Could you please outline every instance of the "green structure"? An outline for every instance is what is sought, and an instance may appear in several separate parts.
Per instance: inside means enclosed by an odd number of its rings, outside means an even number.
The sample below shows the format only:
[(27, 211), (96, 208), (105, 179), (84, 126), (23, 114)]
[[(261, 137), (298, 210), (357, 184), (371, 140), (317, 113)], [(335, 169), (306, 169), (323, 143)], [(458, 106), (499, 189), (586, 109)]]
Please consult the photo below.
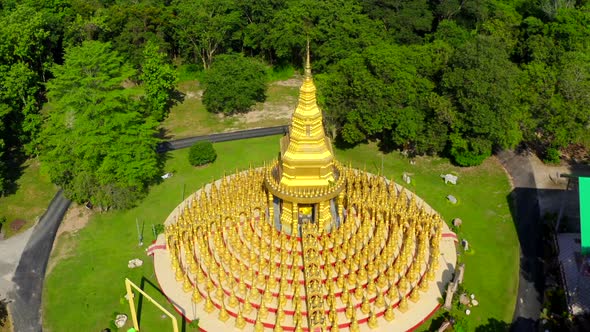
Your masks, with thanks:
[(579, 193), (580, 213), (581, 235), (581, 252), (584, 256), (590, 254), (590, 177), (579, 177)]

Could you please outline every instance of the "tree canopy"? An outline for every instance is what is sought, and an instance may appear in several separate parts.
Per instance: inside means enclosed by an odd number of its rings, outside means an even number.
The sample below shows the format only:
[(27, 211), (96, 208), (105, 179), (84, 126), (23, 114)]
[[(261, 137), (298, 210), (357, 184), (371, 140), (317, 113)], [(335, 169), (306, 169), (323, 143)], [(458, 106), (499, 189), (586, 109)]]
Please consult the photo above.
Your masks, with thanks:
[(263, 64), (256, 60), (239, 55), (221, 55), (216, 57), (209, 71), (208, 70), (204, 79), (204, 90), (202, 98), (204, 104), (208, 111), (216, 113), (230, 114), (248, 111), (255, 103), (264, 101), (266, 97), (266, 73)]
[[(573, 146), (590, 147), (589, 123), (590, 51), (590, 1), (525, 0), (344, 0), (324, 1), (302, 0), (148, 0), (86, 1), (74, 0), (44, 1), (24, 0), (0, 2), (0, 186), (7, 177), (8, 168), (1, 166), (19, 155), (47, 157), (51, 152), (41, 133), (43, 120), (66, 116), (57, 103), (68, 104), (63, 97), (89, 104), (87, 90), (73, 86), (69, 97), (57, 95), (59, 70), (74, 50), (100, 42), (116, 55), (116, 64), (126, 72), (114, 75), (145, 92), (144, 98), (128, 98), (119, 80), (99, 82), (113, 96), (95, 117), (137, 113), (147, 137), (151, 137), (153, 126), (166, 117), (175, 83), (174, 66), (190, 65), (201, 69), (202, 84), (212, 87), (202, 97), (209, 110), (226, 114), (246, 111), (256, 102), (264, 99), (263, 66), (289, 66), (302, 69), (306, 39), (310, 39), (314, 73), (328, 132), (349, 145), (377, 139), (385, 149), (401, 149), (417, 154), (427, 153), (445, 155), (462, 165), (480, 163), (496, 149), (511, 148), (524, 143), (553, 158)], [(84, 78), (73, 75), (69, 78), (75, 82)]]
[(143, 52), (144, 61), (142, 63), (142, 71), (140, 77), (144, 85), (147, 104), (147, 113), (158, 121), (164, 120), (171, 105), (171, 99), (175, 88), (176, 78), (176, 73), (172, 67), (167, 61), (165, 54), (161, 52), (157, 44), (148, 41)]
[(139, 111), (140, 104), (128, 96), (121, 83), (134, 74), (134, 70), (124, 64), (122, 57), (112, 50), (110, 44), (93, 41), (88, 41), (79, 46), (68, 48), (64, 56), (64, 64), (52, 67), (54, 78), (47, 83), (49, 100), (53, 109), (48, 115), (42, 133), (42, 160), (46, 165), (52, 181), (62, 187), (68, 197), (77, 202), (90, 202), (103, 208), (115, 207), (120, 208), (129, 207), (144, 194), (147, 186), (160, 172), (156, 149), (156, 122), (149, 117), (143, 117)]

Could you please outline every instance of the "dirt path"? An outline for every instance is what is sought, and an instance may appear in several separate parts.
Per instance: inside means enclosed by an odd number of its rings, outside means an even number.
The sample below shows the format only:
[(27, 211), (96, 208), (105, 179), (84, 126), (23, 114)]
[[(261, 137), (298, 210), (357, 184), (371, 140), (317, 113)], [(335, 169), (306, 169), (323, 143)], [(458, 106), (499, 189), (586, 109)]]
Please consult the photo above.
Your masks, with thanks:
[(51, 257), (48, 263), (46, 275), (50, 274), (52, 270), (61, 260), (74, 254), (74, 246), (72, 245), (72, 241), (65, 241), (64, 237), (69, 236), (74, 236), (78, 231), (86, 226), (93, 212), (81, 205), (72, 205), (66, 213), (57, 231), (56, 236), (51, 253)]

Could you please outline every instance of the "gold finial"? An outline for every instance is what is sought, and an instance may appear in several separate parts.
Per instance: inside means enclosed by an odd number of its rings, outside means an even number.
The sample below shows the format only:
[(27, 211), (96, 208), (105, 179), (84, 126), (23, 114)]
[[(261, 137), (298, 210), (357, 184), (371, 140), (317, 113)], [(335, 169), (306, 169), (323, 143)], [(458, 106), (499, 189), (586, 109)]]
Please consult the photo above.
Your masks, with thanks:
[(306, 79), (311, 78), (311, 74), (310, 55), (310, 41), (308, 36), (307, 39), (307, 47), (306, 54), (305, 73), (305, 77)]

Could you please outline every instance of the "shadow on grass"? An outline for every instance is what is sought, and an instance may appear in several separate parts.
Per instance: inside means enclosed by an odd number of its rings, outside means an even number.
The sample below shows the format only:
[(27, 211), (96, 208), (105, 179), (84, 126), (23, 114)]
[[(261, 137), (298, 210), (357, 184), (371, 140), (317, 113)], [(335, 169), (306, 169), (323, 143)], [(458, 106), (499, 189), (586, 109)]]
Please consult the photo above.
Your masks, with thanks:
[[(496, 332), (519, 331), (525, 331), (529, 332), (534, 330), (522, 330), (516, 327), (520, 326), (519, 321), (521, 321), (525, 326), (529, 326), (528, 322), (523, 321), (527, 319), (519, 318), (518, 321), (512, 324), (502, 321), (500, 321), (494, 318), (490, 318), (486, 323), (478, 326), (472, 331), (479, 332)], [(446, 322), (451, 322), (451, 327), (446, 329), (448, 331), (453, 331), (452, 327), (455, 322), (455, 318), (452, 317), (451, 313), (447, 311), (443, 311), (431, 320), (428, 331), (438, 331), (441, 326)]]
[(347, 150), (353, 148), (359, 144), (364, 143), (366, 142), (361, 142), (357, 144), (352, 144), (345, 141), (340, 133), (338, 133), (338, 134), (333, 142), (334, 146), (338, 149), (343, 150)]
[[(147, 293), (146, 288), (146, 283), (153, 290), (157, 291), (159, 293), (164, 296), (166, 296), (165, 295), (158, 286), (157, 286), (151, 281), (144, 276), (143, 276), (140, 283), (140, 289)], [(143, 300), (144, 296), (140, 292), (139, 296), (137, 308), (137, 318), (140, 325), (141, 323), (141, 318), (143, 306)]]
[(184, 102), (186, 94), (182, 92), (177, 89), (174, 89), (171, 93), (169, 99), (166, 104), (166, 114), (169, 114), (171, 108), (175, 106)]
[[(162, 177), (164, 174), (169, 172), (165, 168), (167, 163), (172, 157), (170, 150), (165, 147), (166, 142), (158, 143), (157, 150), (157, 166), (160, 171), (160, 175), (156, 177), (151, 181), (150, 186), (156, 185), (157, 184), (161, 184), (164, 180)], [(172, 173), (174, 173), (173, 171), (169, 171)]]
[(439, 314), (432, 319), (428, 328), (428, 331), (436, 331), (440, 328), (443, 323), (449, 319), (449, 314), (448, 312), (444, 312), (440, 314)]
[(475, 328), (475, 332), (496, 332), (509, 331), (511, 326), (512, 325), (503, 321), (500, 321), (494, 318), (490, 318), (486, 324), (482, 325), (479, 326)]
[(17, 182), (23, 174), (26, 168), (25, 163), (27, 159), (26, 155), (22, 151), (18, 150), (12, 150), (7, 153), (5, 163), (4, 186), (4, 190), (0, 192), (0, 196), (7, 196), (15, 194), (19, 188), (19, 186)]
[[(142, 276), (139, 287), (145, 292), (149, 294), (151, 291), (155, 291), (165, 298), (168, 299), (164, 293), (160, 288), (160, 287), (144, 276)], [(143, 294), (139, 293), (137, 308), (136, 310), (137, 314), (137, 318), (139, 326), (141, 326), (141, 319), (143, 308), (143, 304), (144, 298)], [(180, 332), (189, 332), (192, 330), (187, 330), (187, 322), (185, 317), (181, 314), (180, 321)], [(159, 303), (164, 306), (166, 303)], [(174, 310), (170, 313), (174, 314)]]

